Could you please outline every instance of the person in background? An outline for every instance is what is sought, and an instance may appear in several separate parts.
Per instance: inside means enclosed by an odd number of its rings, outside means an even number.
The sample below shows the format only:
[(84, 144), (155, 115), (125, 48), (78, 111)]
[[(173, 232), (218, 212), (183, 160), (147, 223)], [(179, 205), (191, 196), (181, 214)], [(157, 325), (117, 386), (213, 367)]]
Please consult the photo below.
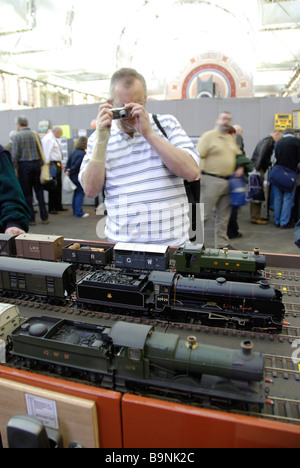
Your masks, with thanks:
[[(167, 136), (164, 135), (152, 116), (146, 111), (147, 87), (144, 77), (134, 69), (123, 68), (115, 73), (111, 80), (111, 100), (99, 106), (96, 132), (89, 138), (87, 154), (83, 161), (79, 178), (87, 195), (91, 197), (97, 196), (105, 185), (105, 202), (107, 213), (105, 232), (107, 239), (113, 242), (135, 242), (179, 246), (184, 245), (189, 239), (189, 207), (183, 180), (193, 181), (199, 178), (199, 157), (191, 140), (186, 134), (175, 117), (170, 115), (158, 116), (160, 124)], [(113, 108), (123, 108), (123, 119), (114, 119)]]
[(201, 160), (202, 183), (201, 196), (201, 203), (204, 203), (204, 222), (209, 221), (212, 217), (215, 209), (216, 215), (215, 224), (216, 248), (232, 248), (229, 244), (229, 239), (227, 233), (228, 225), (231, 213), (230, 194), (229, 177), (234, 174), (238, 177), (244, 173), (244, 167), (236, 167), (237, 161), (237, 157), (241, 152), (234, 138), (228, 133), (231, 127), (232, 115), (230, 112), (222, 112), (219, 116), (216, 123), (216, 128), (202, 135), (198, 142), (197, 147)]
[(28, 207), (25, 200), (24, 195), (19, 182), (16, 176), (12, 163), (10, 153), (4, 147), (0, 145), (0, 232), (11, 235), (21, 235), (28, 231), (30, 215)]
[[(269, 168), (271, 163), (271, 158), (276, 144), (282, 137), (282, 131), (274, 130), (271, 134), (260, 141), (257, 145), (252, 156), (252, 161), (254, 165), (256, 171), (260, 173), (262, 186), (264, 184), (264, 180), (265, 174)], [(261, 225), (265, 225), (269, 223), (266, 219), (262, 219), (261, 214), (262, 203), (258, 203), (250, 202), (251, 216), (251, 223)]]
[(241, 153), (245, 155), (246, 155), (244, 146), (243, 131), (242, 127), (239, 125), (237, 124), (232, 127), (235, 129), (236, 133), (236, 141), (241, 150)]
[(51, 167), (50, 172), (52, 169), (55, 176), (56, 184), (54, 188), (49, 191), (49, 214), (58, 214), (59, 211), (68, 211), (62, 207), (62, 154), (60, 146), (58, 139), (61, 138), (63, 133), (61, 127), (55, 126), (43, 137), (42, 142), (43, 149), (45, 157), (45, 163), (50, 163)]
[(9, 143), (3, 147), (6, 149), (10, 152), (11, 152), (12, 144), (13, 137), (18, 133), (17, 130), (12, 130), (9, 134)]
[[(246, 177), (253, 169), (253, 164), (250, 160), (245, 154), (242, 148), (244, 148), (243, 141), (237, 136), (241, 136), (241, 134), (237, 134), (236, 127), (242, 128), (238, 126), (234, 126), (229, 128), (228, 132), (236, 141), (241, 150), (241, 154), (237, 156), (237, 160), (236, 167), (244, 167), (244, 176)], [(231, 214), (228, 226), (227, 233), (229, 239), (240, 238), (242, 237), (242, 233), (239, 232), (238, 216), (239, 206), (231, 206)]]
[(84, 157), (86, 153), (87, 145), (87, 137), (79, 137), (75, 143), (75, 149), (71, 153), (68, 160), (66, 168), (66, 173), (77, 187), (75, 191), (74, 191), (72, 204), (74, 216), (81, 218), (85, 218), (89, 216), (89, 213), (84, 213), (82, 208), (84, 197), (84, 192), (82, 187), (79, 182), (78, 177), (81, 165)]
[[(288, 128), (283, 131), (283, 138), (279, 141), (275, 147), (275, 154), (276, 164), (289, 169), (297, 173), (298, 171), (298, 166), (300, 162), (300, 140), (295, 137), (295, 130), (291, 128)], [(274, 204), (274, 223), (275, 227), (279, 227), (282, 229), (289, 229), (295, 227), (294, 223), (291, 223), (291, 215), (295, 197), (296, 189), (296, 183), (292, 193), (285, 192), (273, 184)]]
[(29, 225), (35, 225), (35, 212), (33, 206), (33, 190), (35, 191), (36, 197), (39, 205), (40, 215), (43, 224), (49, 224), (48, 213), (45, 205), (43, 188), (40, 182), (41, 166), (43, 162), (37, 142), (38, 135), (28, 127), (28, 120), (26, 116), (18, 116), (16, 122), (18, 132), (13, 138), (11, 152), (13, 164), (27, 203), (31, 215)]

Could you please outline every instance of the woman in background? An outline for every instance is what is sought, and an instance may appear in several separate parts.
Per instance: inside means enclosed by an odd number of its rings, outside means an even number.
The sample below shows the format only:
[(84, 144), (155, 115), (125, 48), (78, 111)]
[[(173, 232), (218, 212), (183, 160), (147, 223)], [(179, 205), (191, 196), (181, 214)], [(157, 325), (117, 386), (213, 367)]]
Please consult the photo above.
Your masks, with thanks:
[(81, 218), (85, 218), (89, 216), (89, 213), (84, 213), (82, 208), (84, 197), (84, 192), (82, 187), (78, 179), (78, 176), (80, 169), (82, 161), (86, 153), (87, 145), (87, 137), (79, 137), (76, 141), (74, 150), (72, 152), (69, 157), (66, 168), (66, 173), (70, 178), (77, 188), (74, 192), (72, 205), (73, 209), (73, 213), (75, 217)]

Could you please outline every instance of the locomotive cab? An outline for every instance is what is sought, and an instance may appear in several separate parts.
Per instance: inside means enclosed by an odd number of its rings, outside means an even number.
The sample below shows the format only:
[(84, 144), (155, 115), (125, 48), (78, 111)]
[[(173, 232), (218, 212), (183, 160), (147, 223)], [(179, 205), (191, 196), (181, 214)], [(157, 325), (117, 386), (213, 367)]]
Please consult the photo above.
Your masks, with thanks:
[(149, 361), (144, 359), (144, 349), (147, 336), (152, 333), (152, 326), (141, 325), (123, 322), (117, 322), (111, 330), (110, 337), (112, 338), (114, 345), (114, 353), (117, 377), (127, 377), (133, 379), (144, 379), (149, 377)]
[(153, 282), (154, 289), (155, 309), (164, 309), (165, 307), (170, 305), (171, 290), (173, 286), (175, 280), (176, 272), (158, 272), (156, 271), (151, 273), (149, 276), (149, 282)]

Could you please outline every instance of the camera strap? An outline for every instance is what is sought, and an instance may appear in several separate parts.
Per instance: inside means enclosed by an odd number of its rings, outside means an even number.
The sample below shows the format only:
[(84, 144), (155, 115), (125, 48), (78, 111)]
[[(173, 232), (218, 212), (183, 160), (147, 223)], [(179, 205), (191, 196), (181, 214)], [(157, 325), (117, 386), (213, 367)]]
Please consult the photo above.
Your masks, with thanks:
[(162, 126), (161, 125), (156, 114), (153, 114), (152, 116), (154, 121), (155, 121), (156, 124), (159, 129), (168, 140), (167, 132), (166, 134), (166, 132)]
[[(187, 198), (188, 198), (189, 202), (194, 204), (196, 203), (200, 203), (200, 184), (198, 179), (197, 181), (193, 182), (184, 181)], [(164, 136), (168, 139), (167, 133), (166, 132), (160, 123), (156, 114), (152, 114), (153, 119), (155, 122), (157, 126)]]

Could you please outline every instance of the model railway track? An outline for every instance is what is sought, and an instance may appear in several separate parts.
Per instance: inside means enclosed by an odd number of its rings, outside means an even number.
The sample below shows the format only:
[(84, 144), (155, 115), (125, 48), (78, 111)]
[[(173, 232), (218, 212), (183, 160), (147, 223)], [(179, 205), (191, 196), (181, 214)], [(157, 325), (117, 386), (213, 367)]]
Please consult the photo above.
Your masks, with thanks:
[(241, 414), (245, 416), (249, 416), (253, 417), (266, 419), (278, 422), (286, 423), (291, 424), (300, 425), (300, 404), (299, 400), (288, 399), (277, 397), (273, 397), (269, 400), (273, 404), (266, 404), (262, 412), (261, 413), (257, 412), (249, 411), (250, 412), (230, 410), (232, 411), (228, 411), (235, 414)]
[(291, 281), (299, 281), (300, 283), (300, 273), (298, 270), (294, 270), (274, 269), (271, 268), (266, 271), (266, 276), (271, 280), (277, 280), (281, 280), (286, 281), (284, 280)]
[(293, 297), (300, 297), (300, 283), (298, 287), (298, 285), (287, 284), (277, 283), (276, 286), (276, 288), (280, 290), (284, 296)]
[(291, 316), (295, 318), (300, 317), (300, 304), (285, 303), (286, 311), (286, 317)]
[(277, 397), (272, 397), (272, 405), (267, 405), (266, 411), (264, 412), (264, 416), (281, 422), (286, 422), (295, 424), (300, 425), (300, 404), (299, 400), (288, 399)]
[(0, 297), (0, 302), (4, 302), (33, 310), (37, 310), (46, 315), (50, 313), (63, 317), (67, 314), (80, 317), (81, 318), (86, 317), (116, 321), (120, 319), (140, 323), (156, 325), (168, 326), (172, 329), (185, 329), (189, 331), (200, 332), (207, 334), (235, 337), (263, 340), (282, 343), (300, 338), (300, 327), (289, 327), (283, 328), (282, 334), (270, 334), (263, 331), (243, 330), (232, 328), (213, 327), (196, 323), (192, 320), (190, 323), (168, 322), (155, 318), (153, 319), (128, 315), (124, 315), (113, 312), (113, 313), (78, 308), (76, 302), (68, 301), (63, 305), (55, 304), (51, 304), (39, 298), (34, 298), (27, 295), (19, 296), (6, 296), (4, 295)]
[[(288, 357), (284, 356), (271, 355), (265, 354), (265, 361), (266, 363), (265, 368), (265, 372), (271, 376), (272, 378), (276, 378), (280, 376), (286, 379), (294, 378), (296, 381), (300, 381), (300, 364), (293, 362), (293, 359)], [(300, 405), (300, 400), (299, 403)]]

